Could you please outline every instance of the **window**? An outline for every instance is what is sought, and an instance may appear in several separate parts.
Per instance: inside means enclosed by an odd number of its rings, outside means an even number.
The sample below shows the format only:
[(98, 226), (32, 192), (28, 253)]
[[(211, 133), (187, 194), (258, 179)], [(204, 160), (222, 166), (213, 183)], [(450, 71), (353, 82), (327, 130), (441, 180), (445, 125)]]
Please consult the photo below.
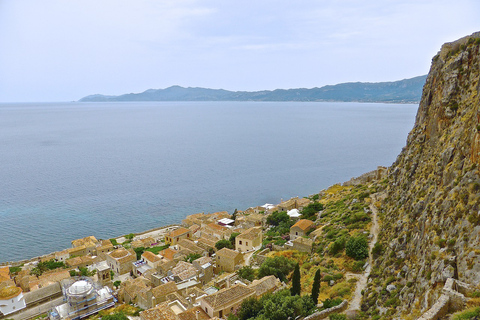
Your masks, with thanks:
[(248, 246), (248, 240), (246, 243), (246, 246)]
[(296, 235), (298, 235), (298, 232), (295, 232)]
[(242, 241), (240, 240), (239, 239), (239, 244), (242, 245)]

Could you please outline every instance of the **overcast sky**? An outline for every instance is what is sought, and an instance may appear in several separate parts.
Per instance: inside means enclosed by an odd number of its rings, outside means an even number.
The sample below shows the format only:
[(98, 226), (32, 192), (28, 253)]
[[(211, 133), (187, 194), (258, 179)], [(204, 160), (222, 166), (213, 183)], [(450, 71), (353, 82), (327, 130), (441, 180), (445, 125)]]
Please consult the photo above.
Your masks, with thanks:
[(431, 60), (442, 44), (480, 30), (480, 1), (476, 0), (371, 0), (297, 0), (244, 0), (240, 1), (214, 0), (0, 0), (0, 102), (68, 101), (77, 100), (87, 95), (98, 93), (114, 95), (167, 87), (174, 85), (242, 90), (257, 90), (283, 88), (309, 88), (345, 82), (368, 82), (391, 81), (427, 74)]

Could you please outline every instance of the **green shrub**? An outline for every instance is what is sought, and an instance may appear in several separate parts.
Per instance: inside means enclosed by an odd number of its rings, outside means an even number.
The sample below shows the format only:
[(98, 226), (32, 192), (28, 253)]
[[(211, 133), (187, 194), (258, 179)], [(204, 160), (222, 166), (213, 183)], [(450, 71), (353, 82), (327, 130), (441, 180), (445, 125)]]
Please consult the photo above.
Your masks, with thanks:
[(480, 307), (476, 307), (464, 311), (455, 315), (454, 314), (453, 320), (463, 320), (478, 319), (479, 316), (480, 318)]
[(362, 235), (360, 235), (356, 237), (351, 237), (347, 242), (345, 246), (347, 256), (354, 258), (356, 260), (360, 260), (364, 259), (368, 257), (368, 245), (367, 238)]
[(347, 320), (347, 316), (344, 314), (334, 313), (330, 315), (329, 316), (329, 320)]
[(323, 301), (323, 307), (324, 309), (328, 309), (336, 306), (342, 303), (342, 299), (338, 298), (334, 299), (327, 299)]

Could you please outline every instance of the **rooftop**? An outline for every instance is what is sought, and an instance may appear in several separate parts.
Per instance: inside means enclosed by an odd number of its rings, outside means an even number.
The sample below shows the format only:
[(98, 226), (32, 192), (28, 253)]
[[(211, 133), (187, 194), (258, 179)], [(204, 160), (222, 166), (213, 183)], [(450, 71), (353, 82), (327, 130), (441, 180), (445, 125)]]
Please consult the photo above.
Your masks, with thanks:
[(249, 240), (252, 240), (256, 238), (261, 234), (261, 230), (258, 228), (254, 227), (248, 229), (236, 237), (239, 238), (245, 239)]
[(243, 285), (238, 284), (228, 288), (223, 289), (211, 295), (207, 296), (203, 298), (205, 302), (209, 304), (212, 308), (217, 309), (235, 302), (239, 299), (241, 299), (251, 295), (256, 291)]
[(189, 232), (190, 232), (190, 230), (182, 227), (179, 227), (179, 228), (173, 231), (166, 235), (169, 237), (177, 237)]
[(152, 252), (148, 251), (145, 251), (142, 255), (142, 257), (150, 262), (154, 263), (159, 261), (162, 259), (156, 255)]
[(291, 228), (297, 227), (304, 231), (305, 231), (310, 228), (313, 227), (314, 223), (313, 221), (305, 219), (300, 219), (302, 220), (297, 221)]
[(17, 296), (22, 293), (22, 289), (18, 287), (14, 286), (7, 286), (2, 289), (0, 289), (0, 300), (8, 300), (13, 298)]
[(221, 250), (217, 251), (216, 255), (218, 256), (227, 257), (233, 259), (237, 257), (240, 253), (236, 251), (226, 248), (222, 248)]

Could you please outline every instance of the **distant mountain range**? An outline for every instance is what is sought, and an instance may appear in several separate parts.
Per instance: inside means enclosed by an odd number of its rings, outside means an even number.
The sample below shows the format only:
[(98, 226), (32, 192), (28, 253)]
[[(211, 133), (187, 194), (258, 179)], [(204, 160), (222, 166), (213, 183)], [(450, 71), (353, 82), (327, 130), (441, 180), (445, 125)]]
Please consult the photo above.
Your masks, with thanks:
[(140, 93), (133, 93), (116, 96), (110, 96), (98, 94), (86, 96), (78, 101), (83, 102), (137, 101), (324, 101), (365, 102), (408, 103), (416, 103), (420, 102), (423, 86), (426, 80), (426, 75), (392, 82), (365, 83), (361, 82), (328, 85), (320, 88), (304, 89), (306, 88), (294, 89), (278, 89), (271, 91), (266, 90), (250, 92), (244, 91), (231, 91), (220, 89), (197, 88), (174, 86), (169, 87), (165, 89), (150, 89)]

